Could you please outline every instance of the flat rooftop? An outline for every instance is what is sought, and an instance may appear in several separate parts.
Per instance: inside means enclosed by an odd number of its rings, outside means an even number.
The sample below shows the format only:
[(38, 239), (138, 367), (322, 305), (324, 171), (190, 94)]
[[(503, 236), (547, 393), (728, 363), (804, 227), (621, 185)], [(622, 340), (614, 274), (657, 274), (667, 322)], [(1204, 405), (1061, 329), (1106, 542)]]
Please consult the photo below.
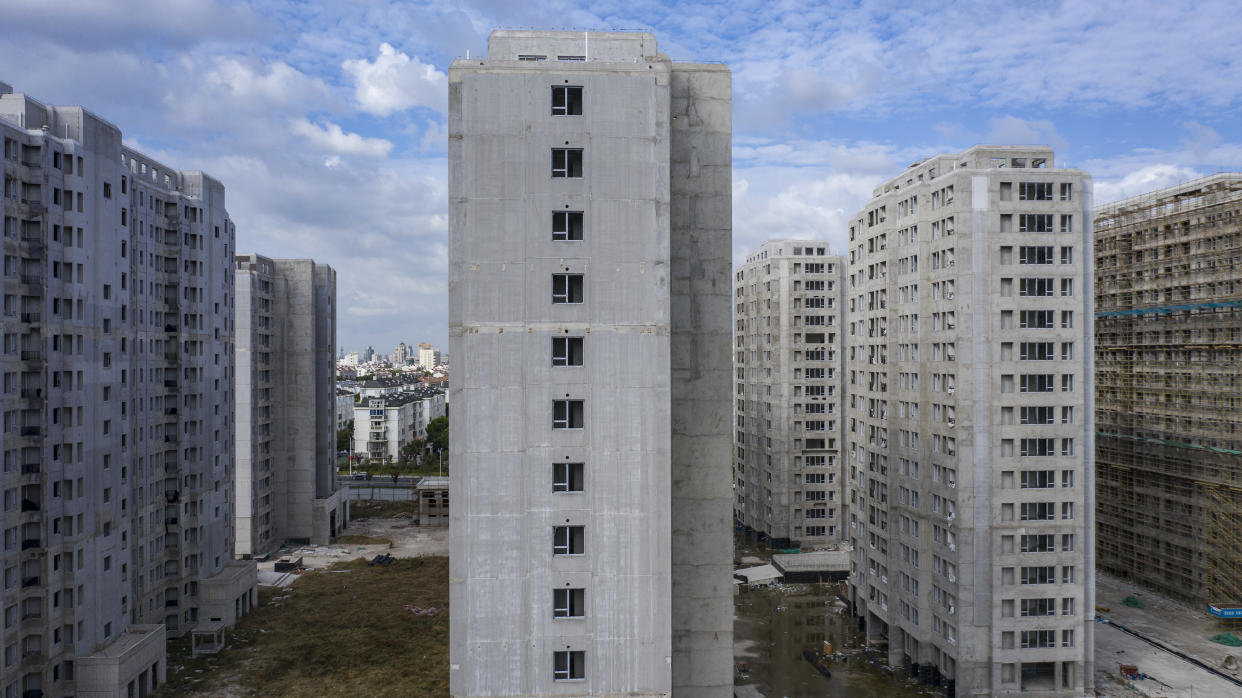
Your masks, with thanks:
[(144, 625), (130, 625), (105, 646), (93, 653), (80, 658), (80, 660), (103, 659), (116, 659), (146, 642), (150, 641), (155, 635), (163, 635), (165, 626), (161, 624), (148, 624)]

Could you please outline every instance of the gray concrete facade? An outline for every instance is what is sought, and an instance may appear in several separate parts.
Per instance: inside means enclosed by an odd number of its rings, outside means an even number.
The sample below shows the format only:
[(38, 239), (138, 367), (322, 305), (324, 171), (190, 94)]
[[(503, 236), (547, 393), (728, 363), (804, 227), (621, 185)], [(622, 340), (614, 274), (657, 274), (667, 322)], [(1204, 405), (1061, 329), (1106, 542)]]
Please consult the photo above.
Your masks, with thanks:
[(236, 555), (245, 558), (267, 554), (287, 542), (326, 544), (347, 522), (347, 500), (336, 493), (335, 478), (336, 387), (335, 372), (336, 273), (330, 266), (309, 260), (270, 259), (253, 253), (236, 256), (237, 396)]
[(751, 253), (734, 274), (735, 431), (734, 456), (735, 523), (779, 549), (831, 547), (841, 543), (844, 521), (840, 451), (843, 398), (841, 371), (843, 334), (842, 285), (845, 266), (843, 257), (833, 255), (823, 240), (772, 240)]
[(732, 641), (729, 443), (730, 77), (725, 67), (675, 64), (659, 54), (650, 34), (498, 31), (491, 35), (487, 59), (454, 61), (450, 71), (450, 354), (457, 358), (449, 399), (458, 409), (450, 435), (452, 456), (450, 681), (454, 696), (628, 695), (730, 695)]
[(1055, 168), (1050, 147), (984, 147), (928, 158), (877, 188), (871, 201), (851, 220), (847, 285), (846, 442), (849, 536), (853, 549), (849, 592), (871, 642), (887, 646), (890, 663), (911, 670), (928, 682), (941, 682), (956, 696), (1030, 695), (1063, 697), (1094, 695), (1094, 469), (1092, 231), (1091, 179), (1081, 170)]
[(226, 212), (224, 185), (201, 172), (180, 172), (122, 145), (121, 130), (83, 108), (49, 106), (0, 86), (0, 127), (5, 145), (4, 248), (4, 430), (2, 434), (5, 549), (3, 553), (5, 618), (21, 618), (0, 631), (5, 655), (0, 681), (5, 696), (39, 690), (45, 695), (123, 695), (128, 686), (156, 682), (164, 677), (163, 637), (180, 635), (201, 622), (201, 585), (223, 573), (232, 557), (233, 454), (217, 447), (233, 440), (232, 401), (233, 336), (232, 309), (234, 224)]

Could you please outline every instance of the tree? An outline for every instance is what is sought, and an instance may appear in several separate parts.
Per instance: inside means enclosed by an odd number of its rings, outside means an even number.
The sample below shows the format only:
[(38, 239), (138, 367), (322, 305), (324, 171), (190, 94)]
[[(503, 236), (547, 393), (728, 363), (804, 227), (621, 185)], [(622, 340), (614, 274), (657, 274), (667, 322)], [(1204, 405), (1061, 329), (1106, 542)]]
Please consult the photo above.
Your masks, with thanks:
[(427, 442), (434, 450), (440, 450), (447, 451), (449, 442), (449, 423), (447, 417), (437, 417), (429, 422), (426, 428)]

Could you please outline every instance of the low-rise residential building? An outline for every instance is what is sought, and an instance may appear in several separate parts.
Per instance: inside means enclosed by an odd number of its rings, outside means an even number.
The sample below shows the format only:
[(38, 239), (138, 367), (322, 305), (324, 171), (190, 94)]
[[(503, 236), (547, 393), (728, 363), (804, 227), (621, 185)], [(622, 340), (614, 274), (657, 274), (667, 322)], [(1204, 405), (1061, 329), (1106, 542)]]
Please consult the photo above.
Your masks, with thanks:
[(445, 415), (445, 396), (442, 390), (424, 388), (411, 391), (378, 397), (364, 397), (354, 406), (354, 452), (364, 454), (370, 459), (381, 461), (389, 459), (396, 461), (401, 457), (402, 449), (415, 440), (425, 438), (427, 424), (433, 419)]

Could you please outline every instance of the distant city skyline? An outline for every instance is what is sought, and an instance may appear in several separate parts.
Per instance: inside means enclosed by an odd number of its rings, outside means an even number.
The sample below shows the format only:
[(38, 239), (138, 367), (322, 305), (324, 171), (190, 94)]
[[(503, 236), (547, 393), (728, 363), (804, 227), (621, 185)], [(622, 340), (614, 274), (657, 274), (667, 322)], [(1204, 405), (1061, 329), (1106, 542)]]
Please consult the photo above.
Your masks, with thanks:
[(482, 55), (488, 30), (508, 26), (651, 29), (669, 54), (691, 61), (729, 61), (734, 77), (734, 260), (773, 236), (824, 239), (837, 251), (845, 250), (846, 216), (865, 204), (873, 186), (916, 160), (982, 143), (1051, 145), (1061, 164), (1091, 171), (1099, 204), (1242, 165), (1242, 86), (1233, 33), (1242, 23), (1242, 5), (1222, 2), (1160, 2), (979, 6), (830, 7), (815, 2), (699, 4), (562, 0), (539, 4), (390, 2), (358, 8), (354, 3), (296, 4), (285, 0), (97, 2), (67, 9), (67, 3), (14, 0), (5, 6), (5, 27), (23, 40), (0, 44), (1, 80), (52, 104), (81, 104), (125, 129), (126, 143), (166, 162), (186, 163), (226, 183), (228, 212), (238, 224), (238, 248), (286, 258), (313, 258), (338, 270), (339, 336), (348, 347), (372, 345), (381, 354), (410, 339), (447, 347), (447, 66), (454, 56)]

